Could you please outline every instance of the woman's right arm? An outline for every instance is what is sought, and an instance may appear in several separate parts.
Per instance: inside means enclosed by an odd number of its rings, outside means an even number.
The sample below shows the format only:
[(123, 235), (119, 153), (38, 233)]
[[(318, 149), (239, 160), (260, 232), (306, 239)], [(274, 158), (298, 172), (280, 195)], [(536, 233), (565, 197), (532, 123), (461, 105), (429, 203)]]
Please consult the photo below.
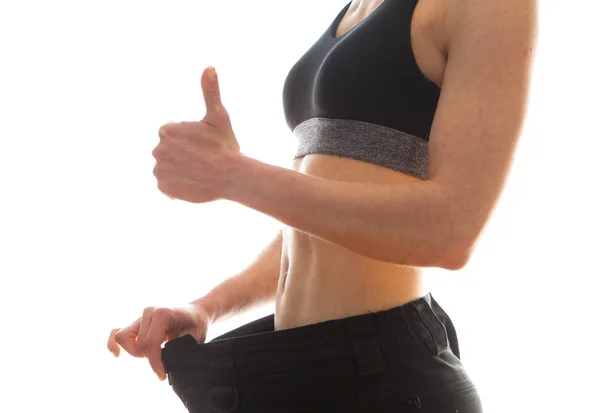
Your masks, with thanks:
[(211, 316), (210, 325), (225, 319), (233, 315), (250, 309), (258, 305), (270, 302), (276, 298), (277, 289), (280, 271), (282, 248), (282, 231), (280, 230), (275, 238), (261, 251), (257, 257), (246, 269), (222, 282), (204, 296), (190, 303), (194, 305), (200, 305)]
[(282, 230), (278, 235), (267, 245), (253, 262), (244, 270), (221, 283), (204, 296), (186, 305), (174, 307), (148, 307), (143, 311), (143, 315), (127, 327), (113, 329), (109, 336), (107, 347), (115, 356), (119, 356), (121, 347), (134, 357), (147, 357), (152, 368), (162, 381), (166, 376), (161, 358), (161, 345), (166, 340), (171, 340), (190, 333), (199, 343), (205, 342), (207, 330), (211, 324), (260, 304), (267, 303), (276, 297), (280, 268), (282, 248)]

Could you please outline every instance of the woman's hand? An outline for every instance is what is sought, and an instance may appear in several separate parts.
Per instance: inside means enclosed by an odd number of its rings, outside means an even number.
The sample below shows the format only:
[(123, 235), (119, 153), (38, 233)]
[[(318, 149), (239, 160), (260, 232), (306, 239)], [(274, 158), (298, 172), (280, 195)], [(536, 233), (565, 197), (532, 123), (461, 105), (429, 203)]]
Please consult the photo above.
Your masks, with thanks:
[(109, 336), (107, 347), (115, 357), (119, 356), (121, 347), (131, 355), (140, 358), (146, 357), (149, 361), (151, 367), (161, 381), (165, 379), (166, 375), (162, 359), (161, 343), (189, 334), (193, 336), (198, 343), (205, 343), (207, 331), (212, 321), (212, 315), (201, 305), (188, 304), (183, 306), (173, 307), (149, 307), (143, 310), (143, 315), (127, 327), (113, 329)]
[(195, 203), (209, 202), (220, 199), (222, 191), (233, 177), (237, 158), (243, 156), (240, 152), (240, 147), (234, 134), (228, 113), (221, 101), (218, 80), (214, 68), (209, 67), (202, 73), (201, 82), (206, 108), (206, 115), (201, 121), (172, 123), (165, 124), (159, 130), (160, 141), (152, 153), (156, 160), (154, 174), (157, 179), (159, 190), (169, 197)]

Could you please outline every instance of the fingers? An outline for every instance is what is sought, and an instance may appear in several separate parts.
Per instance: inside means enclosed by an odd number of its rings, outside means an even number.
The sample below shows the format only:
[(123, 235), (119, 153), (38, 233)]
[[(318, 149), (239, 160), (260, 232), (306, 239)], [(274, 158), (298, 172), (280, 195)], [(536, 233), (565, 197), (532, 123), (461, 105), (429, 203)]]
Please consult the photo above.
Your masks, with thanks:
[[(176, 314), (181, 315), (181, 310), (179, 313), (171, 308), (164, 308), (148, 307), (143, 311), (143, 315), (131, 325), (123, 329), (112, 329), (107, 346), (110, 351), (117, 357), (121, 347), (131, 355), (138, 358), (147, 357), (152, 369), (161, 381), (166, 379), (166, 374), (162, 359), (162, 343), (166, 340), (171, 340), (180, 336), (185, 331), (186, 335), (188, 331), (198, 340), (198, 333), (194, 327), (190, 327), (184, 322), (186, 326), (185, 330), (182, 330), (183, 325), (179, 322)], [(206, 339), (203, 335), (202, 340)], [(188, 313), (184, 312), (184, 316)]]
[(165, 379), (166, 375), (162, 361), (162, 350), (161, 346), (165, 338), (165, 334), (164, 329), (157, 320), (153, 319), (151, 323), (145, 345), (145, 353), (152, 369), (157, 375), (161, 381)]
[(150, 307), (144, 310), (144, 314), (138, 337), (138, 345), (148, 359), (152, 370), (156, 373), (160, 380), (164, 380), (166, 375), (162, 361), (162, 344), (168, 336), (176, 333), (177, 328), (173, 313), (170, 309)]
[(120, 354), (120, 348), (115, 339), (115, 335), (120, 329), (121, 328), (112, 329), (107, 343), (107, 347), (110, 352), (117, 358)]
[(168, 123), (163, 125), (159, 128), (158, 133), (160, 140), (162, 141), (171, 137), (175, 133), (176, 133), (178, 127), (176, 123)]
[(153, 314), (155, 307), (148, 307), (143, 310), (143, 315), (141, 318), (139, 331), (137, 337), (137, 346), (145, 355), (146, 338), (148, 330), (150, 326)]
[(196, 341), (198, 343), (204, 343), (206, 339), (206, 335), (205, 333), (200, 335), (198, 329), (194, 329), (190, 328), (191, 329), (185, 329), (180, 331), (176, 338), (184, 336), (188, 334), (192, 336)]
[(140, 358), (145, 356), (139, 347), (136, 340), (137, 339), (141, 318), (140, 318), (131, 325), (122, 329), (113, 329), (111, 332), (111, 336), (109, 339), (109, 350), (116, 356), (120, 354), (119, 346), (121, 347), (131, 355)]

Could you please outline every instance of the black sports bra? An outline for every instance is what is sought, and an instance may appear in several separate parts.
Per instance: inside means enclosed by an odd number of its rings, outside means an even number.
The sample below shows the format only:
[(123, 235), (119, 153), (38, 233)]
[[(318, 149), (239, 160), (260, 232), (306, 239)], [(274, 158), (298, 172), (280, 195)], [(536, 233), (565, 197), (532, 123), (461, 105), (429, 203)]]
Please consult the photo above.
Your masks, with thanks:
[(329, 154), (365, 161), (396, 170), (426, 180), (428, 173), (428, 146), (429, 134), (440, 95), (440, 88), (423, 74), (417, 64), (411, 47), (410, 28), (413, 14), (418, 0), (385, 0), (356, 26), (336, 39), (335, 34), (339, 23), (350, 6), (351, 2), (344, 7), (325, 32), (291, 68), (284, 83), (283, 94), (284, 114), (288, 125), (298, 140), (298, 147), (294, 159), (313, 153)]

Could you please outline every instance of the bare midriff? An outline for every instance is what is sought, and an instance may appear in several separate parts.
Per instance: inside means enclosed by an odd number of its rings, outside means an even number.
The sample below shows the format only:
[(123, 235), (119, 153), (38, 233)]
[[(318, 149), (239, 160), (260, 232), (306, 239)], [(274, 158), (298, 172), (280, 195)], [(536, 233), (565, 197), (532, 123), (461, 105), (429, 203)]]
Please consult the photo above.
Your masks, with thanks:
[[(285, 225), (283, 232), (282, 256), (276, 301), (275, 320), (275, 329), (280, 330), (335, 319), (393, 308), (418, 298), (425, 293), (422, 288), (422, 269), (377, 260)], [(295, 160), (294, 169), (302, 173), (328, 179), (352, 182), (397, 183), (411, 181), (417, 178), (386, 168), (360, 161), (330, 155), (312, 154)]]

